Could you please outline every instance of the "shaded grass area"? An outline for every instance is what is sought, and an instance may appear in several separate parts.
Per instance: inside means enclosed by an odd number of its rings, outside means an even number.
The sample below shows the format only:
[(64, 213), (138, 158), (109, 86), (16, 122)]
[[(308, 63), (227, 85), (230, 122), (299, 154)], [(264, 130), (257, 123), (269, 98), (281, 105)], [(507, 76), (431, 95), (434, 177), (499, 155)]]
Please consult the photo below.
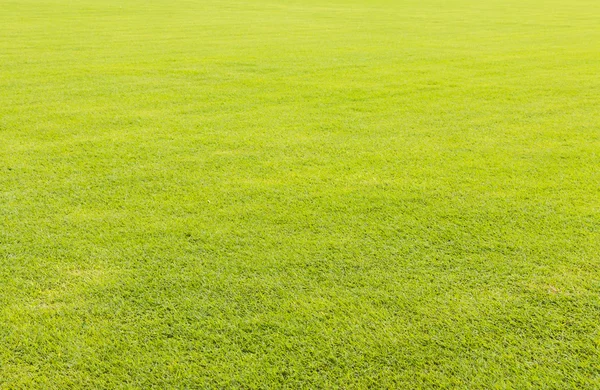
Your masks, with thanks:
[(600, 386), (600, 153), (599, 3), (592, 1), (362, 1), (101, 1), (0, 1), (0, 388), (92, 387), (361, 388), (373, 387), (592, 388)]

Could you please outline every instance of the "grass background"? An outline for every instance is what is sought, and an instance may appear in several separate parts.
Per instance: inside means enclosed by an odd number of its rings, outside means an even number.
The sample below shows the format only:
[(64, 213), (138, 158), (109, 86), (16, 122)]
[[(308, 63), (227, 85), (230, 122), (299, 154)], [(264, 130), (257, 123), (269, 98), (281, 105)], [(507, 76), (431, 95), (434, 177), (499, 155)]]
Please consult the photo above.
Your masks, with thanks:
[(0, 0), (0, 388), (283, 388), (600, 388), (600, 2), (593, 0), (446, 0), (393, 1), (367, 0), (137, 1)]

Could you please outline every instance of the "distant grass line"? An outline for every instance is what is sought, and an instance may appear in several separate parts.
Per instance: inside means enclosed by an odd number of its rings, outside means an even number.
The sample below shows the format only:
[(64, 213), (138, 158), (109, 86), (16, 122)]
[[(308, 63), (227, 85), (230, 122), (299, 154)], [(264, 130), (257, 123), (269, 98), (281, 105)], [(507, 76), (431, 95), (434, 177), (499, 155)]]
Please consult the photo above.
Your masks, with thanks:
[(600, 2), (584, 0), (447, 0), (396, 1), (374, 0), (128, 1), (0, 0), (0, 388), (519, 388), (577, 389), (600, 387), (600, 32)]

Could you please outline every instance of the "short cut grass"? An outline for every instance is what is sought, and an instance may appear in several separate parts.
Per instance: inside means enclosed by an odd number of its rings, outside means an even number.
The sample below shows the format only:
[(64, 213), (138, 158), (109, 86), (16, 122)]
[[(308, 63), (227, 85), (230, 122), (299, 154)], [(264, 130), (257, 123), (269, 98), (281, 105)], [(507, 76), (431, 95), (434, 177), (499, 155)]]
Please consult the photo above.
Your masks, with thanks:
[(596, 0), (202, 0), (0, 0), (0, 388), (518, 388), (600, 388), (600, 2)]

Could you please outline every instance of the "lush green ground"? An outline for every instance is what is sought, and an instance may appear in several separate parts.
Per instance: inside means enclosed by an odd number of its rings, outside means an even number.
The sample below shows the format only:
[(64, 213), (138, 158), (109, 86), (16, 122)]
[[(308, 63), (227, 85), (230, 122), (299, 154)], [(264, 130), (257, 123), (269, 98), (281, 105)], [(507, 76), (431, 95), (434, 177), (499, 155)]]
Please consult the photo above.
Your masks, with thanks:
[(183, 388), (187, 387), (294, 388), (432, 387), (505, 388), (600, 388), (600, 4), (597, 0), (422, 0), (406, 1), (264, 0), (234, 1), (0, 0), (0, 388)]

